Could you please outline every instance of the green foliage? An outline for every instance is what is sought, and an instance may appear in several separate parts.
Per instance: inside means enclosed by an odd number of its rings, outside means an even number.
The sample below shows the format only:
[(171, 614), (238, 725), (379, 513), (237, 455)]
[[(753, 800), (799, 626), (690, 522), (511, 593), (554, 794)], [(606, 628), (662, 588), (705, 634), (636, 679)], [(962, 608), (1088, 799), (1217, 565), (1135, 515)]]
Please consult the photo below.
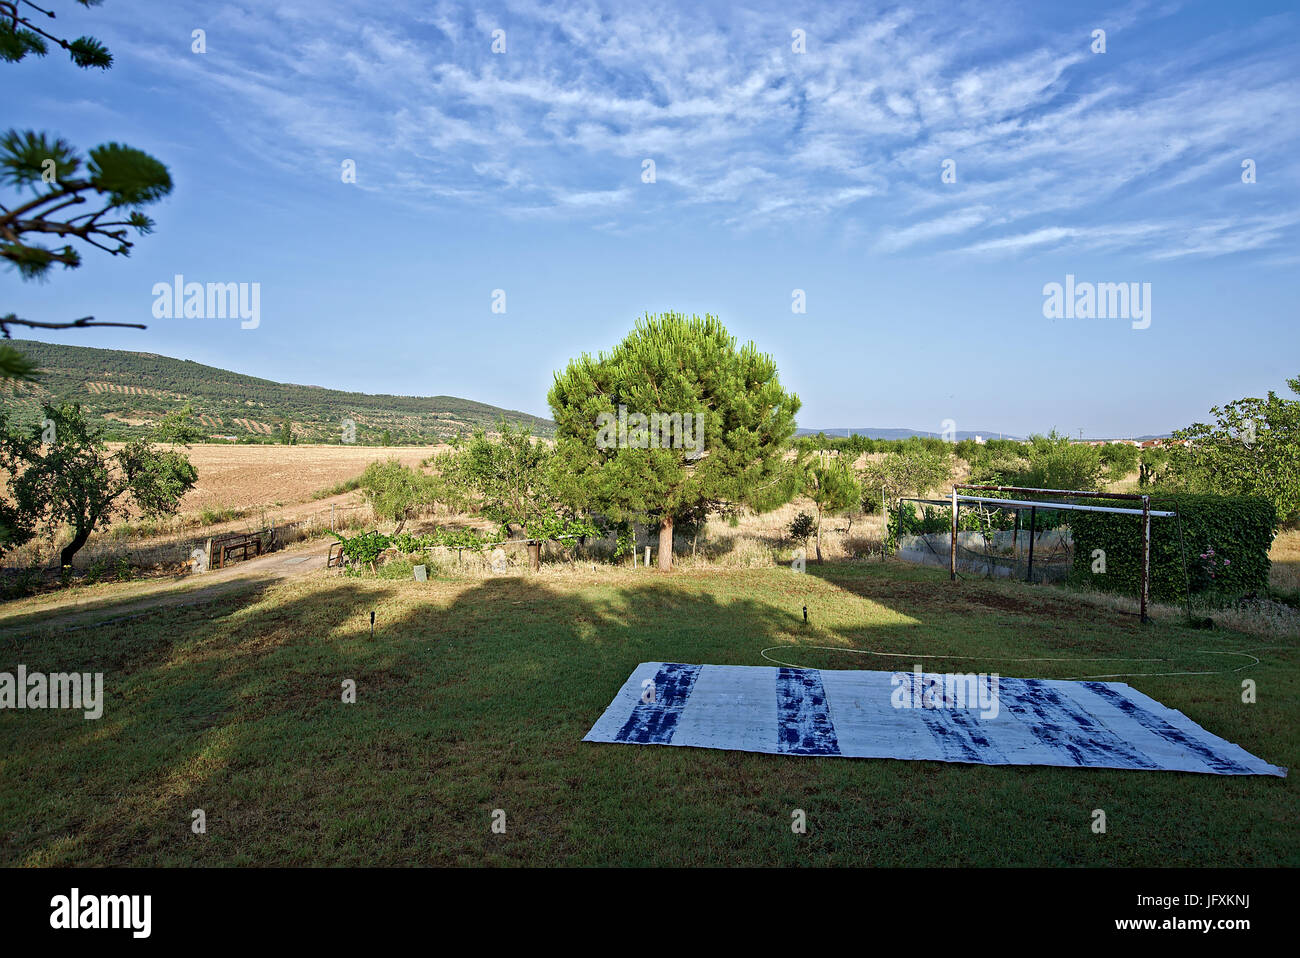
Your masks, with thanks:
[[(904, 502), (901, 507), (894, 509), (890, 517), (888, 531), (890, 544), (896, 545), (899, 537), (905, 535), (925, 535), (951, 532), (952, 512), (951, 507), (923, 506), (918, 516), (916, 503)], [(968, 506), (959, 510), (958, 530), (973, 532), (1007, 531), (1014, 528), (1014, 514), (1007, 511)], [(1036, 531), (1045, 531), (1055, 525), (1049, 518), (1040, 515), (1041, 521), (1036, 523)]]
[(228, 507), (205, 507), (200, 509), (198, 516), (198, 522), (200, 526), (211, 526), (234, 520), (244, 514), (241, 510)]
[[(107, 69), (112, 66), (113, 58), (106, 46), (93, 37), (83, 36), (70, 41), (48, 32), (49, 20), (54, 18), (54, 12), (27, 3), (44, 15), (43, 19), (31, 20), (31, 14), (23, 9), (20, 0), (12, 0), (0, 6), (0, 61), (16, 63), (29, 56), (44, 57), (48, 52), (47, 39), (67, 51), (74, 64), (83, 69), (95, 68)], [(80, 5), (87, 8), (99, 5), (103, 0), (76, 0)]]
[(1121, 479), (1138, 468), (1141, 453), (1138, 447), (1125, 443), (1109, 443), (1098, 448), (1100, 459), (1107, 472), (1107, 477), (1113, 481)]
[(868, 437), (856, 434), (845, 437), (835, 436), (830, 438), (823, 433), (798, 436), (792, 441), (795, 449), (804, 454), (823, 451), (833, 451), (847, 457), (850, 462), (857, 459), (861, 454), (887, 450), (897, 440), (874, 440)]
[(39, 190), (44, 181), (44, 176), (51, 162), (57, 175), (69, 179), (79, 170), (83, 162), (72, 145), (64, 139), (30, 131), (22, 132), (11, 130), (0, 137), (0, 182), (13, 187)]
[[(415, 555), (436, 547), (459, 549), (482, 550), (508, 540), (504, 527), (491, 535), (470, 529), (447, 529), (439, 528), (429, 533), (417, 534), (406, 532), (387, 534), (374, 530), (352, 537), (334, 531), (330, 534), (342, 544), (342, 551), (351, 563), (375, 566), (379, 557), (391, 548), (403, 555)], [(565, 540), (604, 535), (602, 530), (588, 520), (566, 518), (554, 513), (544, 513), (534, 517), (527, 531), (527, 538), (542, 540)]]
[[(1168, 479), (1173, 484), (1191, 491), (1215, 492), (1226, 495), (1261, 496), (1271, 501), (1283, 522), (1300, 521), (1300, 401), (1284, 399), (1269, 391), (1266, 399), (1246, 398), (1211, 408), (1214, 423), (1197, 423), (1175, 433), (1175, 438), (1187, 440), (1187, 445), (1174, 447), (1170, 455)], [(1300, 376), (1287, 382), (1291, 390), (1300, 396)]]
[(860, 497), (861, 491), (849, 463), (842, 457), (820, 458), (806, 468), (804, 493), (817, 505), (819, 515), (840, 513), (852, 507)]
[[(274, 442), (278, 437), (253, 431), (240, 420), (274, 426), (286, 418), (294, 424), (297, 442), (341, 443), (343, 419), (355, 421), (357, 444), (378, 446), (382, 429), (389, 429), (394, 444), (429, 444), (478, 427), (492, 427), (502, 418), (529, 426), (535, 435), (550, 436), (554, 425), (546, 420), (455, 397), (380, 396), (279, 383), (154, 354), (15, 340), (23, 355), (44, 371), (40, 384), (59, 401), (80, 401), (87, 416), (98, 419), (108, 438), (121, 440), (149, 433), (149, 425), (135, 426), (105, 416), (158, 422), (170, 413), (189, 405), (195, 416), (210, 417), (202, 426), (203, 436), (228, 434), (262, 443)], [(28, 422), (40, 418), (36, 401), (17, 397), (14, 405)], [(91, 392), (87, 383), (112, 383), (115, 389)]]
[(1029, 468), (1028, 450), (1030, 444), (1016, 440), (990, 440), (981, 444), (968, 439), (955, 444), (955, 453), (971, 465), (970, 482), (1004, 485), (1015, 484), (1013, 480)]
[(155, 438), (159, 441), (188, 446), (205, 438), (205, 431), (196, 423), (192, 406), (188, 404), (181, 408), (167, 413), (155, 428)]
[(904, 495), (923, 495), (947, 483), (951, 478), (952, 461), (946, 446), (942, 445), (935, 451), (922, 444), (908, 449), (904, 448), (867, 463), (861, 472), (861, 484), (863, 499), (887, 500), (892, 501)]
[(1068, 437), (1053, 431), (1046, 435), (1030, 436), (1028, 452), (1029, 466), (1008, 484), (1040, 488), (1086, 491), (1094, 491), (1098, 488), (1102, 471), (1101, 455), (1098, 448), (1079, 443), (1071, 443)]
[[(971, 465), (971, 481), (978, 483), (1087, 491), (1097, 490), (1103, 471), (1103, 456), (1109, 454), (1111, 461), (1126, 463), (1136, 450), (1132, 447), (1122, 445), (1097, 447), (1071, 441), (1053, 430), (1048, 435), (1034, 435), (1025, 443), (1007, 440), (992, 440), (982, 446), (964, 441), (958, 444), (958, 451)], [(1118, 478), (1132, 469), (1131, 464), (1121, 472), (1116, 467), (1107, 471), (1111, 478)], [(1115, 451), (1104, 454), (1103, 449)]]
[(804, 492), (815, 504), (817, 511), (815, 532), (817, 561), (822, 562), (821, 543), (821, 531), (822, 521), (825, 516), (844, 512), (856, 505), (861, 496), (861, 488), (846, 457), (819, 455), (816, 460), (804, 466)]
[[(0, 557), (10, 550), (30, 541), (34, 533), (34, 524), (31, 516), (21, 511), (16, 504), (11, 502), (5, 497), (0, 497)], [(3, 422), (0, 422), (0, 437), (3, 433)]]
[(1152, 447), (1140, 450), (1139, 457), (1139, 487), (1145, 488), (1165, 485), (1168, 481), (1168, 475), (1170, 459), (1170, 450), (1162, 447)]
[[(166, 166), (147, 154), (119, 143), (107, 143), (89, 150), (89, 181), (94, 190), (105, 195), (112, 207), (135, 207), (155, 203), (171, 192), (173, 184)], [(141, 232), (150, 231), (146, 226)]]
[(39, 368), (36, 363), (12, 346), (6, 343), (0, 343), (0, 386), (7, 381), (16, 382), (28, 382), (35, 381), (39, 374)]
[(1002, 451), (983, 459), (977, 464), (972, 466), (970, 477), (971, 482), (975, 483), (997, 485), (1021, 485), (1023, 478), (1030, 468), (1029, 459), (1023, 453), (1028, 449), (1021, 446), (1021, 452)]
[[(548, 398), (556, 424), (556, 458), (551, 481), (557, 498), (574, 513), (598, 512), (613, 519), (660, 524), (659, 562), (671, 562), (673, 537), (662, 534), (674, 524), (699, 520), (709, 512), (749, 508), (762, 513), (790, 500), (801, 478), (784, 460), (801, 400), (781, 388), (774, 360), (749, 342), (740, 348), (717, 318), (667, 314), (641, 317), (632, 332), (608, 354), (580, 356), (556, 376)], [(650, 415), (678, 417), (679, 431), (649, 429)], [(685, 416), (693, 416), (688, 436)]]
[(196, 484), (197, 474), (187, 458), (177, 452), (158, 450), (149, 439), (134, 439), (113, 455), (107, 451), (101, 431), (88, 422), (77, 404), (64, 404), (59, 406), (45, 405), (42, 410), (53, 434), (53, 442), (44, 443), (47, 431), (38, 426), (25, 433), (0, 419), (0, 467), (8, 473), (13, 509), (27, 527), (44, 525), (52, 538), (66, 525), (74, 536), (61, 552), (60, 566), (68, 566), (94, 530), (118, 515), (126, 515), (131, 504), (149, 518), (174, 514), (183, 496)]
[[(156, 202), (171, 192), (172, 181), (165, 165), (147, 154), (122, 144), (110, 143), (92, 148), (85, 178), (76, 176), (83, 163), (66, 141), (33, 131), (10, 130), (0, 137), (0, 181), (16, 188), (31, 189), (37, 196), (0, 205), (0, 255), (26, 279), (42, 278), (56, 262), (69, 269), (81, 265), (80, 253), (69, 244), (57, 249), (41, 245), (36, 239), (49, 235), (76, 239), (116, 255), (128, 255), (133, 245), (126, 237), (130, 228), (142, 235), (152, 231), (153, 223), (138, 208)], [(99, 208), (86, 211), (81, 208), (88, 203)], [(52, 171), (55, 179), (49, 180), (46, 174)], [(21, 324), (15, 317), (6, 321)]]
[[(1150, 496), (1152, 510), (1176, 511), (1180, 518), (1151, 518), (1151, 596), (1157, 599), (1182, 601), (1187, 595), (1189, 583), (1192, 596), (1207, 604), (1217, 604), (1249, 594), (1267, 592), (1270, 563), (1269, 550), (1277, 528), (1276, 513), (1269, 499), (1189, 493), (1168, 493)], [(1135, 595), (1140, 589), (1142, 535), (1141, 516), (1079, 512), (1070, 517), (1075, 549), (1070, 581), (1106, 591)], [(1093, 573), (1094, 549), (1104, 550), (1105, 574)], [(1213, 568), (1199, 556), (1212, 552), (1219, 565)], [(1110, 504), (1133, 508), (1133, 502), (1116, 500)]]
[(551, 465), (552, 453), (546, 444), (535, 439), (527, 426), (514, 426), (503, 420), (497, 424), (498, 436), (492, 437), (480, 428), (467, 438), (457, 437), (452, 441), (453, 453), (432, 459), (449, 489), (462, 497), (463, 504), (474, 506), (491, 519), (509, 526), (526, 527), (549, 510), (552, 504), (548, 473)]
[(438, 497), (438, 482), (436, 478), (406, 466), (396, 459), (371, 462), (361, 475), (359, 483), (360, 491), (379, 517), (397, 524), (396, 531), (400, 532), (402, 527), (416, 512), (422, 506), (434, 502)]
[[(716, 318), (667, 313), (638, 320), (633, 331), (608, 354), (581, 356), (556, 375), (548, 400), (557, 424), (556, 496), (575, 512), (598, 512), (615, 520), (658, 522), (686, 521), (711, 511), (743, 507), (763, 512), (791, 499), (800, 477), (782, 460), (795, 428), (799, 399), (781, 388), (774, 361), (751, 343), (740, 347)], [(677, 437), (654, 432), (631, 417), (680, 416)], [(685, 415), (693, 417), (688, 439)]]
[(603, 533), (590, 519), (583, 517), (577, 518), (564, 516), (554, 512), (546, 512), (532, 517), (525, 527), (526, 538), (541, 540), (556, 540), (576, 538), (600, 537)]
[(330, 534), (342, 544), (342, 552), (352, 563), (362, 563), (373, 567), (379, 556), (392, 545), (392, 537), (374, 530), (350, 538), (336, 531)]
[(616, 536), (615, 557), (631, 556), (635, 549), (635, 529), (633, 523), (626, 521), (622, 521), (614, 524)]
[(800, 511), (794, 518), (788, 526), (788, 531), (791, 538), (802, 543), (806, 543), (816, 530), (817, 521), (810, 513)]

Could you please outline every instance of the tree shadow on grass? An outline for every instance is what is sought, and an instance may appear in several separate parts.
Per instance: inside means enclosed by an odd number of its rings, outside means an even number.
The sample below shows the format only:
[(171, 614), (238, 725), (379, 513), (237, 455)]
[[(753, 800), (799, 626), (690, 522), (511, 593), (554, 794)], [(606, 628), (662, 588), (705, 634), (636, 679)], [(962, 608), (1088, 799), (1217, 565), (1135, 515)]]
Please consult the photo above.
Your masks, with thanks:
[[(948, 864), (1153, 862), (1190, 860), (1184, 833), (1160, 809), (1176, 807), (1184, 776), (848, 760), (580, 742), (637, 664), (646, 660), (766, 666), (758, 652), (767, 646), (952, 643), (971, 630), (970, 614), (945, 617), (910, 593), (923, 579), (824, 567), (812, 576), (777, 570), (719, 575), (616, 574), (567, 581), (540, 575), (423, 583), (314, 577), (257, 592), (235, 606), (159, 610), (144, 618), (0, 648), (0, 669), (105, 671), (104, 719), (90, 723), (69, 712), (0, 713), (0, 864), (535, 864)], [(1104, 845), (1091, 840), (1085, 818), (1101, 797), (1149, 803), (1148, 828)], [(1263, 862), (1287, 852), (1286, 840), (1236, 827), (1226, 815), (1202, 826)], [(1257, 782), (1215, 783), (1216, 795), (1251, 799), (1265, 786)], [(788, 828), (792, 808), (806, 809), (817, 827), (800, 837)], [(808, 661), (808, 666), (890, 668), (898, 665)], [(194, 809), (205, 811), (207, 833), (190, 830)], [(342, 702), (343, 682), (356, 684), (356, 704)], [(506, 833), (491, 830), (496, 809), (505, 813)]]
[[(758, 663), (756, 651), (717, 641), (719, 630), (766, 638), (793, 624), (792, 614), (753, 599), (720, 600), (699, 589), (665, 592), (658, 581), (566, 592), (526, 576), (458, 583), (415, 583), (329, 578), (243, 593), (239, 602), (164, 609), (89, 629), (12, 640), (0, 654), (0, 671), (22, 662), (31, 671), (105, 672), (104, 718), (85, 722), (79, 712), (0, 713), (6, 767), (0, 859), (7, 864), (245, 861), (298, 863), (430, 860), (400, 842), (411, 829), (470, 829), (467, 813), (490, 800), (483, 787), (573, 748), (638, 662), (653, 658)], [(455, 842), (432, 857), (444, 862), (492, 855), (495, 847), (475, 844), (454, 855)], [(204, 808), (209, 833), (191, 833), (191, 811)], [(342, 703), (343, 681), (356, 682), (356, 705)], [(277, 824), (268, 823), (266, 796), (275, 796)], [(431, 806), (428, 788), (445, 798)], [(378, 613), (371, 640), (369, 611)]]

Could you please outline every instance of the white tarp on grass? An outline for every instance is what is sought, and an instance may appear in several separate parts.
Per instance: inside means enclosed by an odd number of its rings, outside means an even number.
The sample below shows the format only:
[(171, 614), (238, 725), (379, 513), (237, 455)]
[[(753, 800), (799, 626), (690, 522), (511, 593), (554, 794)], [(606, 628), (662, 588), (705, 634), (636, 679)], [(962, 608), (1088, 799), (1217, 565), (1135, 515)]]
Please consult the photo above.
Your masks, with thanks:
[(583, 740), (593, 742), (672, 745), (778, 754), (945, 761), (999, 765), (1037, 765), (1180, 771), (1230, 775), (1286, 775), (1286, 770), (1267, 763), (1123, 683), (1009, 678), (984, 678), (982, 694), (958, 698), (953, 682), (935, 674), (704, 665), (649, 662), (639, 665)]

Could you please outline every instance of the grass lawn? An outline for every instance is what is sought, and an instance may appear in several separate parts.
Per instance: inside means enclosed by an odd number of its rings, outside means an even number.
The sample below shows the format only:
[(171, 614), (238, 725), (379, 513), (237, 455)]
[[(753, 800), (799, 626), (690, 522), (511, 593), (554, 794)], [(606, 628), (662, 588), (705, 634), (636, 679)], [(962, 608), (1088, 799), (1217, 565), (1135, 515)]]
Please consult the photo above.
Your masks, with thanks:
[[(806, 644), (988, 657), (950, 668), (1052, 678), (1120, 671), (1223, 669), (1225, 658), (1195, 650), (1254, 649), (1262, 664), (1239, 674), (1123, 680), (1271, 763), (1295, 768), (1299, 751), (1300, 641), (1139, 623), (1131, 616), (1082, 604), (1058, 589), (976, 580), (948, 583), (946, 571), (887, 563), (829, 564), (800, 577), (787, 569), (678, 571), (552, 568), (531, 576), (417, 582), (310, 576), (106, 626), (0, 641), (0, 671), (104, 671), (106, 704), (99, 722), (70, 711), (0, 711), (0, 865), (471, 865), (1300, 865), (1299, 808), (1293, 779), (759, 755), (696, 749), (587, 744), (580, 741), (637, 663), (650, 660), (761, 666), (764, 646)], [(793, 647), (780, 657), (808, 667), (911, 669), (913, 658), (879, 659)], [(1018, 664), (1007, 656), (1169, 656), (1170, 663)], [(1258, 682), (1258, 704), (1241, 703), (1243, 677)], [(806, 810), (808, 834), (791, 833), (793, 809)], [(357, 681), (357, 704), (340, 701), (345, 678)], [(191, 810), (206, 812), (207, 833), (191, 833)], [(1092, 811), (1106, 811), (1107, 834), (1092, 833)], [(506, 834), (491, 831), (493, 809), (506, 811)], [(369, 638), (369, 611), (377, 611), (376, 636)]]

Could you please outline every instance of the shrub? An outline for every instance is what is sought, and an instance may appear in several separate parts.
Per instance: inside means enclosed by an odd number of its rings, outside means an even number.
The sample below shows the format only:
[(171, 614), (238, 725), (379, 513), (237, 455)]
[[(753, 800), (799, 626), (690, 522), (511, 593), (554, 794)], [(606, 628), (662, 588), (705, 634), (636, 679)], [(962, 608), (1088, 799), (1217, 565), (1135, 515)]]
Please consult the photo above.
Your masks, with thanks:
[(817, 523), (815, 518), (807, 512), (800, 512), (791, 522), (788, 528), (790, 537), (796, 541), (806, 543), (808, 539), (816, 529)]
[[(1267, 591), (1270, 564), (1269, 550), (1278, 525), (1273, 503), (1262, 497), (1233, 497), (1208, 494), (1170, 493), (1151, 495), (1151, 509), (1178, 512), (1178, 517), (1151, 519), (1151, 597), (1157, 599), (1184, 601), (1189, 593), (1205, 604), (1221, 604), (1248, 594)], [(1135, 595), (1140, 589), (1142, 542), (1141, 515), (1075, 512), (1070, 519), (1075, 549), (1070, 581), (1107, 591)], [(1093, 573), (1093, 552), (1099, 549), (1105, 553), (1105, 574)], [(1113, 500), (1109, 504), (1132, 508), (1132, 501)], [(1212, 554), (1213, 562), (1200, 556)]]
[(1122, 479), (1139, 467), (1140, 450), (1136, 447), (1125, 443), (1109, 443), (1099, 448), (1101, 462), (1106, 467), (1108, 476), (1112, 480)]

